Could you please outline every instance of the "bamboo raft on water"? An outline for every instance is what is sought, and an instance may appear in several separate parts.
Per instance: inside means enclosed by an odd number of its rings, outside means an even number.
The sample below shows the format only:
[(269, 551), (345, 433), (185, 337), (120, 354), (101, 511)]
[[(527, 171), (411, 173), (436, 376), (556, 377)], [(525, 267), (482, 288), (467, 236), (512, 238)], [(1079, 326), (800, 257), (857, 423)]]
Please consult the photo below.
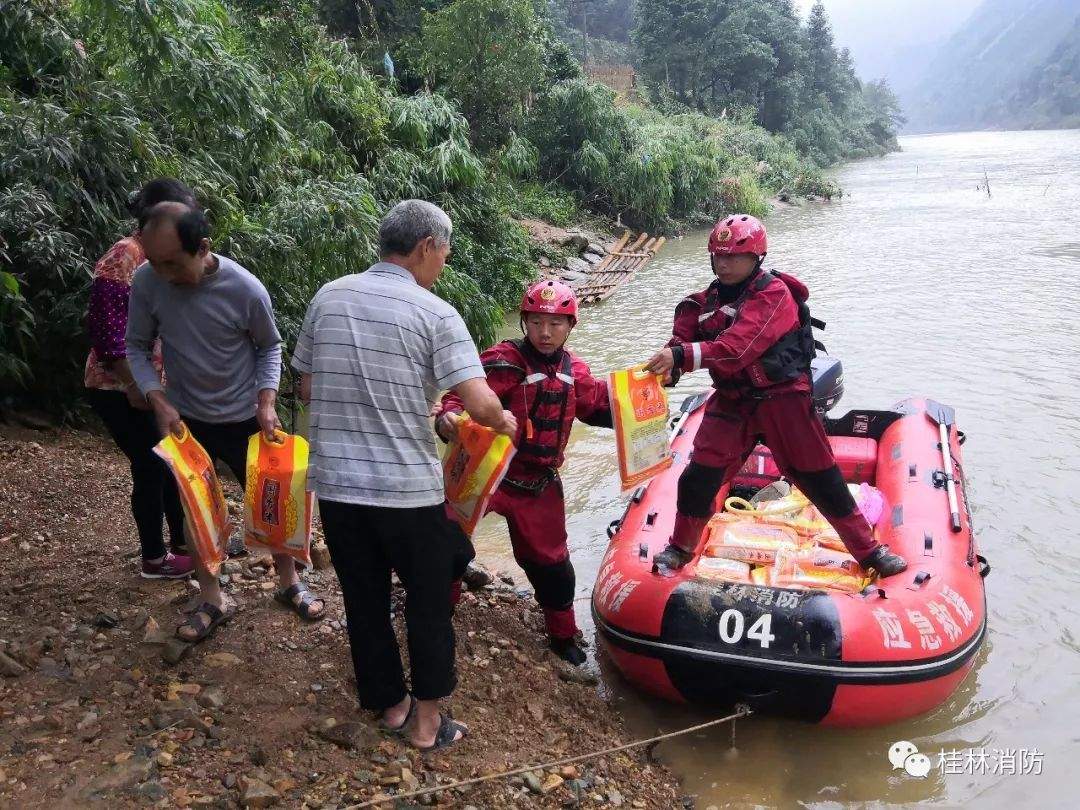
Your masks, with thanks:
[(576, 290), (577, 297), (582, 304), (597, 303), (605, 300), (624, 284), (660, 250), (666, 241), (665, 237), (649, 237), (647, 233), (640, 234), (636, 240), (628, 246), (631, 231), (626, 231), (609, 252)]

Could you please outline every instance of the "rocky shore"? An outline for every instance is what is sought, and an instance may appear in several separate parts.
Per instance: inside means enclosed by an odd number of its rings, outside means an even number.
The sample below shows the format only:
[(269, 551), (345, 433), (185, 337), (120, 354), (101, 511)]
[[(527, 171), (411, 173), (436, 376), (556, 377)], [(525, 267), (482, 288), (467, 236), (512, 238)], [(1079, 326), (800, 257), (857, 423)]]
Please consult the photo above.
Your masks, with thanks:
[(540, 257), (539, 268), (541, 278), (556, 278), (565, 282), (575, 289), (585, 282), (614, 246), (618, 237), (614, 234), (586, 228), (576, 228), (566, 229), (537, 220), (523, 220), (522, 224), (526, 227), (532, 239), (546, 248), (546, 254)]

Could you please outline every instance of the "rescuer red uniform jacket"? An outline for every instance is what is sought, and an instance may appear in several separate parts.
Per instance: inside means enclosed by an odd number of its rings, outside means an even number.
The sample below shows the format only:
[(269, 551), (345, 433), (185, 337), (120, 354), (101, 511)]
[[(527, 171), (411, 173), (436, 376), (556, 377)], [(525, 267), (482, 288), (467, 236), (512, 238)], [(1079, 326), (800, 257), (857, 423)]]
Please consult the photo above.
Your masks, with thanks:
[[(486, 372), (488, 384), (499, 397), (504, 407), (513, 413), (518, 423), (518, 431), (514, 441), (517, 451), (507, 472), (507, 480), (528, 480), (549, 473), (562, 465), (571, 427), (575, 418), (592, 425), (612, 427), (612, 420), (606, 382), (593, 376), (587, 364), (565, 348), (548, 357), (538, 353), (526, 339), (506, 340), (484, 351), (480, 357)], [(442, 412), (463, 412), (462, 400), (452, 391), (442, 399)]]
[(716, 389), (724, 396), (735, 398), (810, 391), (809, 366), (815, 352), (809, 312), (805, 302), (810, 293), (800, 281), (783, 273), (759, 270), (742, 285), (732, 301), (732, 290), (715, 281), (704, 291), (690, 295), (676, 306), (672, 337), (667, 346), (682, 346), (683, 352), (682, 373), (704, 368), (709, 371)]

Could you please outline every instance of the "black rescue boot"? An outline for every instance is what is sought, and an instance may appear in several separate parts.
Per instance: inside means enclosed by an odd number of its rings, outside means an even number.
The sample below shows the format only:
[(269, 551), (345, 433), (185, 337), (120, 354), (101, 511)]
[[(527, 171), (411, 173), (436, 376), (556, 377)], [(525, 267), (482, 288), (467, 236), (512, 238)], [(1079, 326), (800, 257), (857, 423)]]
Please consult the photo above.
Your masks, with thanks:
[(584, 651), (574, 638), (565, 638), (565, 639), (550, 637), (549, 642), (550, 648), (563, 660), (574, 666), (580, 666), (586, 662), (586, 655)]
[(890, 552), (888, 545), (881, 545), (859, 563), (865, 569), (873, 568), (881, 578), (888, 577), (901, 573), (907, 569), (907, 564), (903, 557)]
[(662, 566), (672, 570), (678, 570), (685, 566), (693, 557), (692, 553), (688, 552), (676, 545), (669, 543), (667, 547), (661, 552), (655, 555), (653, 559), (654, 566)]

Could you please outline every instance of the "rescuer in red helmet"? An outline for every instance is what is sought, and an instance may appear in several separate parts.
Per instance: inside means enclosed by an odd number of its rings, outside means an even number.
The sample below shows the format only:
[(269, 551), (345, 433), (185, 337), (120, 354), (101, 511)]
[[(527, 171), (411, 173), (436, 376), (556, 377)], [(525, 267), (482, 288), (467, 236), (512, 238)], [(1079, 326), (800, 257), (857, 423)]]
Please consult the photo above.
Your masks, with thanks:
[[(489, 510), (506, 517), (515, 559), (525, 572), (542, 607), (551, 648), (562, 658), (575, 666), (585, 662), (585, 654), (579, 643), (574, 611), (575, 575), (568, 552), (563, 488), (558, 472), (575, 418), (593, 426), (613, 427), (606, 382), (591, 375), (588, 365), (563, 346), (577, 321), (577, 301), (572, 289), (562, 282), (550, 280), (534, 283), (525, 292), (520, 308), (523, 339), (505, 340), (480, 354), (487, 376), (487, 383), (518, 420), (517, 451), (502, 483), (490, 501)], [(453, 439), (463, 404), (453, 391), (444, 396), (435, 431), (445, 440)]]
[(821, 423), (813, 411), (810, 363), (815, 351), (805, 285), (789, 275), (761, 269), (767, 250), (766, 227), (755, 217), (737, 214), (719, 220), (710, 235), (708, 248), (716, 280), (704, 291), (688, 296), (676, 306), (672, 340), (648, 361), (645, 369), (677, 379), (681, 373), (708, 368), (715, 388), (695, 439), (693, 456), (679, 480), (675, 529), (668, 547), (653, 559), (656, 564), (679, 569), (693, 557), (712, 511), (714, 499), (723, 485), (733, 478), (760, 438), (769, 448), (778, 467), (830, 521), (850, 552), (864, 568), (873, 568), (883, 577), (905, 571), (906, 561), (877, 542), (844, 482)]

